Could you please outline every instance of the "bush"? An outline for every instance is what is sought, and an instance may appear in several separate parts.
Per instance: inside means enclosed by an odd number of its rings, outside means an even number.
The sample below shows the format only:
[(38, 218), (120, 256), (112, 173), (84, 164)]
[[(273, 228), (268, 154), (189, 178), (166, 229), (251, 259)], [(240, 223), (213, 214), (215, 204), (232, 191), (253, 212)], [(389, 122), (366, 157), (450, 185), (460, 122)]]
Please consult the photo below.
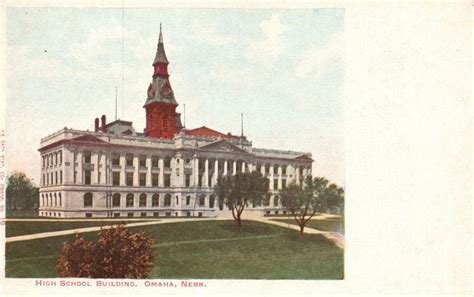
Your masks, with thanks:
[(78, 234), (77, 233), (75, 241), (71, 244), (64, 242), (62, 250), (56, 261), (56, 272), (61, 277), (78, 277), (101, 278), (146, 278), (153, 266), (153, 255), (152, 255), (154, 240), (152, 239), (143, 232), (131, 233), (122, 225), (118, 225), (109, 229), (101, 229), (96, 242), (89, 241)]

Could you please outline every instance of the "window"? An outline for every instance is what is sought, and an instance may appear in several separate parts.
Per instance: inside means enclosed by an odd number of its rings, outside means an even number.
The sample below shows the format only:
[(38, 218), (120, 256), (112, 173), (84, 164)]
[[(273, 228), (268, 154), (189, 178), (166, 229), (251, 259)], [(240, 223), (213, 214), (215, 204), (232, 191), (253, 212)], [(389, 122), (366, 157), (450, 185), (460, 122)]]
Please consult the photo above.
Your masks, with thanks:
[(204, 206), (205, 204), (205, 195), (203, 194), (202, 193), (199, 197), (199, 206)]
[(113, 172), (113, 185), (116, 186), (120, 185), (120, 172)]
[(153, 156), (152, 159), (152, 167), (157, 168), (159, 165), (159, 158), (155, 156)]
[(126, 200), (126, 207), (133, 207), (134, 205), (134, 198), (133, 194), (129, 193), (128, 195), (127, 193)]
[(59, 180), (60, 184), (62, 184), (63, 180), (63, 173), (61, 169), (60, 174), (60, 182)]
[(202, 215), (202, 212), (198, 212), (198, 217), (202, 217), (203, 213)]
[(62, 164), (62, 151), (59, 151), (59, 164)]
[(158, 207), (159, 205), (159, 195), (157, 194), (153, 194), (152, 199), (152, 207)]
[(133, 173), (131, 172), (127, 172), (126, 175), (126, 185), (129, 186), (133, 186)]
[(142, 207), (146, 207), (146, 194), (141, 194), (139, 198), (139, 206)]
[(278, 179), (274, 179), (273, 189), (276, 190), (278, 189)]
[(283, 179), (282, 182), (282, 188), (285, 189), (286, 187), (286, 179)]
[(170, 181), (171, 175), (169, 174), (165, 174), (164, 177), (164, 186), (166, 187), (170, 187), (171, 182)]
[(42, 178), (43, 182), (43, 185), (46, 185), (45, 174), (43, 174), (43, 180)]
[(152, 174), (152, 186), (156, 187), (158, 186), (159, 176), (158, 174)]
[(91, 171), (89, 170), (85, 170), (84, 175), (84, 184), (89, 185), (91, 184)]
[(284, 165), (282, 167), (282, 174), (288, 174), (286, 173), (287, 171), (287, 167), (288, 166)]
[(61, 193), (58, 194), (59, 201), (59, 205), (61, 208), (62, 204), (62, 200)]
[(146, 184), (146, 173), (140, 173), (139, 178), (139, 185), (141, 186), (145, 186)]
[(84, 163), (86, 164), (90, 164), (91, 162), (91, 152), (89, 151), (85, 151), (83, 155)]
[(134, 215), (134, 213), (133, 212), (129, 212), (128, 214), (127, 212), (127, 217), (133, 217)]
[(179, 197), (177, 196), (175, 196), (175, 201), (176, 201), (175, 205), (179, 205)]
[(46, 184), (49, 185), (49, 174), (46, 174)]
[(153, 215), (154, 217), (158, 217), (159, 215), (159, 213), (158, 212), (154, 212)]
[(191, 213), (188, 211), (187, 213), (186, 211), (187, 217), (189, 217), (191, 216)]
[(120, 217), (120, 213), (114, 213), (114, 215), (112, 216), (116, 217)]
[(140, 215), (142, 217), (146, 217), (146, 212), (141, 212)]
[(59, 164), (58, 163), (58, 157), (57, 153), (54, 153), (55, 165)]
[(114, 195), (113, 193), (112, 202), (112, 207), (120, 207), (121, 201), (121, 195), (119, 193), (115, 193)]
[(126, 166), (133, 166), (133, 155), (127, 154), (126, 157)]
[(58, 184), (58, 172), (55, 172), (55, 184)]
[(191, 183), (191, 176), (190, 174), (186, 174), (185, 177), (185, 187), (190, 187)]
[(186, 205), (190, 205), (191, 197), (189, 194), (186, 198)]
[(112, 157), (112, 165), (118, 166), (119, 164), (120, 166), (120, 155), (118, 154), (113, 154)]
[(273, 203), (274, 201), (274, 207), (278, 207), (279, 205), (279, 196), (275, 196), (274, 199)]
[(269, 164), (265, 164), (265, 173), (270, 173), (270, 165)]
[(146, 156), (142, 155), (139, 157), (139, 166), (144, 167), (146, 167)]
[(211, 195), (209, 201), (209, 206), (210, 208), (214, 208), (215, 200), (215, 196), (213, 195)]
[(167, 212), (164, 214), (168, 217), (171, 216), (171, 212)]
[(92, 213), (85, 213), (85, 217), (89, 218), (92, 217)]
[(83, 201), (84, 207), (92, 207), (93, 203), (93, 197), (92, 193), (85, 193), (83, 197)]
[(167, 158), (164, 159), (164, 167), (166, 168), (170, 168), (171, 166), (171, 159), (167, 157)]
[(170, 194), (166, 194), (165, 197), (164, 204), (165, 208), (166, 206), (170, 206), (171, 204), (171, 196)]

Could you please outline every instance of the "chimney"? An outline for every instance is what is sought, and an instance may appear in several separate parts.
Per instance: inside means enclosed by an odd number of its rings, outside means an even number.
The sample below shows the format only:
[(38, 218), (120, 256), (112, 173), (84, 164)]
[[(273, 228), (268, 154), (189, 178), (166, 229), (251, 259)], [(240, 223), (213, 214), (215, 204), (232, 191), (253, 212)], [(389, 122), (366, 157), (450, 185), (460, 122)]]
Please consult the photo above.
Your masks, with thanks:
[(94, 131), (97, 132), (99, 131), (99, 118), (95, 118), (95, 127)]
[(107, 116), (103, 115), (101, 117), (101, 128), (102, 132), (106, 132), (106, 117)]

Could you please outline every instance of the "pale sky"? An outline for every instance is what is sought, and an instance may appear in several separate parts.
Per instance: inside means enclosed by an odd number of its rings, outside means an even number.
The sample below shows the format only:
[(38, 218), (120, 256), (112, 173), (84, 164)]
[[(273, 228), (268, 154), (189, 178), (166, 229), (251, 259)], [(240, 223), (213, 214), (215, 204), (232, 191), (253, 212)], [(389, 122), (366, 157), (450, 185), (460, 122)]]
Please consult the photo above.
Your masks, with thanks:
[[(115, 87), (118, 86), (119, 118), (131, 121), (137, 131), (142, 132), (145, 125), (145, 112), (143, 106), (153, 70), (151, 65), (156, 51), (160, 22), (162, 22), (165, 48), (169, 62), (170, 81), (179, 105), (176, 111), (181, 112), (186, 103), (186, 128), (206, 126), (224, 133), (240, 134), (240, 112), (244, 113), (244, 133), (253, 143), (253, 147), (311, 152), (314, 160), (313, 175), (325, 177), (344, 186), (344, 124), (343, 120), (344, 50), (344, 9), (125, 9), (123, 31), (121, 8), (7, 8), (7, 161), (8, 171), (23, 171), (38, 183), (40, 174), (40, 156), (38, 150), (41, 138), (65, 127), (92, 131), (94, 118), (106, 113), (109, 122), (114, 118)], [(124, 35), (124, 78), (122, 95), (122, 31)]]

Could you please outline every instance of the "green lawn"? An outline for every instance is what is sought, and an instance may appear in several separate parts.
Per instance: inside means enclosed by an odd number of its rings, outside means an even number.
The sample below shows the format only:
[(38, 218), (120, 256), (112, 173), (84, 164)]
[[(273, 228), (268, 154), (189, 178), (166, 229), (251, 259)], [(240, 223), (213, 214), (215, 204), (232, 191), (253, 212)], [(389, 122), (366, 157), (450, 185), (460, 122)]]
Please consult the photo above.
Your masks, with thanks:
[[(343, 279), (344, 252), (325, 239), (319, 236), (306, 236), (303, 242), (299, 240), (296, 231), (253, 221), (244, 221), (241, 233), (236, 230), (233, 221), (197, 221), (193, 222), (172, 223), (130, 228), (131, 232), (141, 230), (155, 238), (155, 265), (149, 278), (188, 278), (253, 279)], [(56, 258), (65, 240), (72, 240), (74, 235), (10, 243), (6, 244), (6, 277), (57, 277), (54, 268)], [(84, 234), (89, 239), (96, 238), (97, 231)], [(18, 222), (7, 222), (9, 224)]]
[[(22, 235), (32, 234), (46, 232), (57, 231), (80, 228), (88, 227), (101, 226), (106, 226), (123, 222), (119, 220), (115, 220), (111, 221), (86, 221), (84, 222), (60, 221), (11, 221), (6, 223), (6, 237), (10, 237)], [(141, 221), (129, 221), (129, 223), (139, 222)]]
[[(330, 231), (337, 232), (343, 234), (344, 234), (344, 220), (338, 219), (331, 219), (317, 220), (311, 219), (313, 220), (308, 221), (305, 227), (313, 228), (318, 230), (325, 231)], [(297, 225), (296, 221), (292, 218), (293, 219), (275, 219), (272, 221), (275, 221)]]

